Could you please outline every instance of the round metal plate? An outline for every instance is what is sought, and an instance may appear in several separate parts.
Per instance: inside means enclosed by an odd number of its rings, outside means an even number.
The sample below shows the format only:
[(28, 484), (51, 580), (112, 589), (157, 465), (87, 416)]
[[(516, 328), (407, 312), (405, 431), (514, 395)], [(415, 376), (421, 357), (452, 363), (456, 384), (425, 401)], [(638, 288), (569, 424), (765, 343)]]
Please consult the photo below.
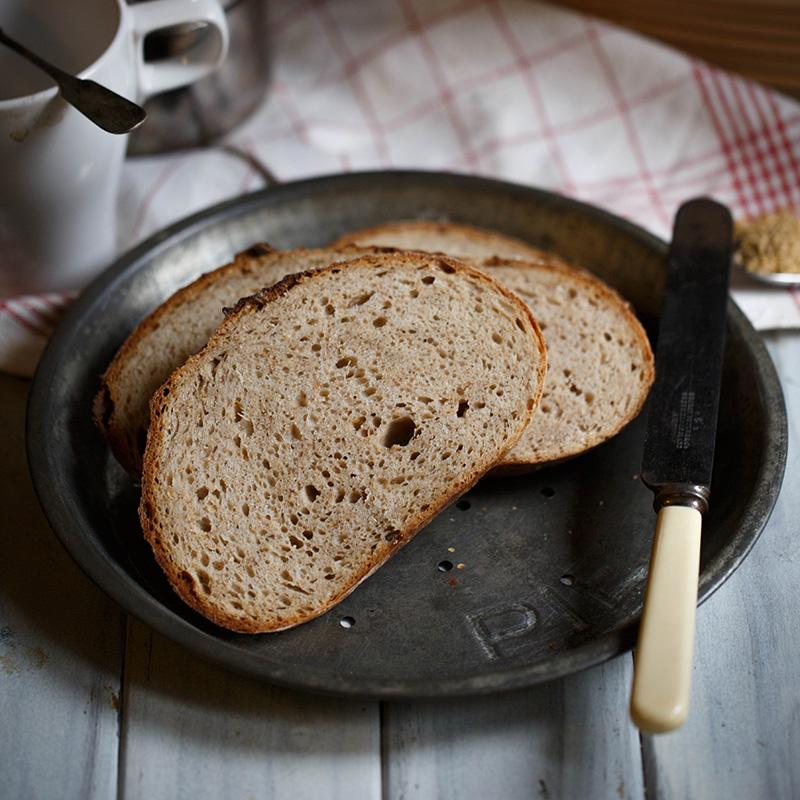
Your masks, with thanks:
[[(177, 288), (260, 239), (279, 247), (322, 245), (347, 230), (401, 218), (443, 218), (495, 228), (553, 250), (588, 267), (617, 288), (632, 302), (650, 331), (657, 316), (664, 275), (665, 243), (617, 217), (554, 194), (490, 180), (439, 173), (387, 172), (343, 175), (294, 183), (227, 202), (166, 229), (120, 259), (82, 294), (56, 331), (42, 359), (31, 393), (28, 421), (29, 466), (44, 510), (64, 545), (90, 577), (127, 610), (196, 653), (244, 673), (285, 685), (359, 696), (416, 697), (479, 693), (528, 685), (594, 665), (631, 647), (640, 610), (654, 520), (650, 494), (638, 480), (645, 414), (613, 440), (579, 458), (529, 476), (481, 482), (467, 497), (441, 514), (401, 552), (332, 611), (314, 621), (282, 633), (246, 637), (217, 629), (186, 608), (171, 592), (142, 538), (137, 523), (137, 489), (114, 461), (89, 416), (99, 376), (124, 338), (142, 317)], [(704, 523), (700, 599), (706, 599), (739, 565), (766, 523), (781, 485), (786, 455), (786, 420), (781, 388), (764, 346), (736, 306), (731, 302), (711, 510)]]

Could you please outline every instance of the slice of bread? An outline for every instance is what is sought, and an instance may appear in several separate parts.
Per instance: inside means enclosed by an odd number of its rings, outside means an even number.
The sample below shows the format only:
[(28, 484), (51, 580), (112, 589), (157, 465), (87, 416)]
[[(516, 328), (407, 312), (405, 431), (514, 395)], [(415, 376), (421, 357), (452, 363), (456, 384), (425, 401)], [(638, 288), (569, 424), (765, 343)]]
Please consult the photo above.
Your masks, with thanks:
[(143, 472), (140, 517), (144, 534), (174, 589), (186, 603), (217, 624), (239, 632), (273, 632), (310, 620), (332, 607), (399, 549), (442, 508), (471, 487), (521, 437), (541, 396), (546, 367), (543, 338), (526, 304), (484, 274), (444, 256), (403, 253), (365, 256), (349, 263), (291, 277), (237, 304), (203, 350), (179, 368), (153, 397)]
[(362, 246), (379, 246), (431, 252), (441, 252), (456, 258), (464, 258), (481, 260), (496, 256), (533, 261), (548, 257), (545, 252), (519, 239), (493, 231), (463, 224), (418, 220), (391, 222), (345, 234), (333, 243), (331, 247)]
[(201, 350), (223, 318), (223, 308), (276, 282), (289, 274), (326, 266), (333, 262), (350, 259), (364, 252), (363, 248), (349, 247), (338, 249), (302, 249), (276, 252), (267, 244), (257, 244), (238, 254), (231, 263), (204, 275), (178, 291), (140, 322), (121, 347), (101, 379), (101, 387), (94, 404), (94, 420), (106, 437), (117, 460), (135, 477), (141, 473), (142, 458), (149, 421), (149, 401), (155, 391), (185, 359)]
[(536, 465), (560, 461), (582, 453), (612, 437), (639, 414), (654, 379), (654, 358), (646, 333), (626, 302), (607, 285), (587, 273), (579, 272), (556, 260), (534, 264), (514, 260), (492, 259), (481, 263), (480, 267), (527, 303), (537, 320), (547, 343), (549, 368), (541, 403), (530, 424), (516, 446), (506, 454), (494, 475), (524, 472)]
[[(536, 466), (573, 457), (612, 437), (639, 414), (654, 379), (654, 358), (646, 333), (626, 302), (616, 292), (590, 273), (570, 266), (553, 255), (491, 231), (454, 224), (407, 221), (357, 231), (339, 238), (337, 244), (381, 245), (442, 252), (464, 259), (496, 278), (504, 286), (516, 293), (529, 305), (547, 341), (549, 369), (541, 404), (524, 436), (493, 471), (493, 475), (525, 472)], [(494, 247), (499, 251), (494, 258), (485, 257)]]

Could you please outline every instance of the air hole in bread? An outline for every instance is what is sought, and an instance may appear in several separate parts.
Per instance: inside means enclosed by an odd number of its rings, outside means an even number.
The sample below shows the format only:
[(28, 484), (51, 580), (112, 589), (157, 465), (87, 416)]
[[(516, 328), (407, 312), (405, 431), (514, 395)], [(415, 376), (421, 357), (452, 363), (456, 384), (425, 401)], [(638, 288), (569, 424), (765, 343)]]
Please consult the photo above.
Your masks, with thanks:
[(357, 358), (354, 356), (346, 356), (339, 359), (336, 363), (336, 368), (339, 369), (349, 366), (357, 366)]
[(196, 490), (196, 495), (199, 500), (203, 500), (209, 493), (209, 489), (206, 487), (201, 487)]
[(458, 405), (457, 413), (457, 417), (463, 418), (469, 408), (469, 402), (463, 399)]
[(302, 440), (302, 435), (298, 426), (294, 422), (291, 427), (291, 432), (293, 440)]
[(434, 276), (429, 275), (422, 278), (422, 283), (428, 285), (429, 285), (433, 284), (435, 280)]
[(501, 336), (498, 333), (494, 332), (491, 337), (493, 342), (497, 344), (502, 344), (503, 340)]
[(405, 416), (395, 419), (390, 422), (385, 431), (382, 438), (383, 447), (406, 446), (414, 436), (417, 430), (414, 420), (410, 417)]
[(311, 484), (305, 485), (304, 492), (306, 497), (309, 502), (314, 502), (320, 494), (320, 491), (316, 487)]
[(412, 289), (409, 294), (412, 298), (416, 299), (419, 295), (419, 290), (416, 289)]
[(378, 328), (383, 327), (387, 322), (387, 318), (384, 316), (379, 316), (373, 320), (373, 325)]
[(452, 265), (444, 261), (440, 261), (438, 265), (441, 271), (447, 274), (454, 274), (456, 270)]
[(209, 517), (202, 517), (199, 522), (199, 526), (202, 531), (207, 532), (211, 531), (211, 523)]
[(364, 304), (373, 296), (374, 292), (372, 291), (365, 291), (354, 298), (348, 305), (348, 307), (359, 306)]
[(209, 574), (203, 570), (197, 570), (196, 573), (197, 578), (203, 590), (207, 594), (211, 594), (211, 580)]
[(242, 512), (245, 516), (249, 516), (250, 512), (250, 507), (248, 503), (243, 503), (241, 507)]

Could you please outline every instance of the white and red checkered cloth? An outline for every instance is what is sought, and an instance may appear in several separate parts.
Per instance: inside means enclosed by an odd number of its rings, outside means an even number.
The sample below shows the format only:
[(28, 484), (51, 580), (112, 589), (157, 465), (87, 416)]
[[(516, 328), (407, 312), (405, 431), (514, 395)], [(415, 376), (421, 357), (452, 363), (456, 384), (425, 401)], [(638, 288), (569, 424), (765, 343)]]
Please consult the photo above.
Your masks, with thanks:
[[(383, 0), (379, 2), (299, 0), (270, 4), (269, 46), (273, 62), (272, 84), (263, 107), (227, 140), (264, 163), (283, 181), (341, 171), (396, 167), (451, 170), (486, 175), (553, 189), (609, 209), (667, 238), (676, 206), (691, 195), (710, 194), (742, 216), (800, 204), (800, 103), (608, 24), (569, 11), (524, 0)], [(260, 187), (262, 180), (255, 168), (218, 148), (127, 162), (119, 205), (121, 252), (168, 223), (216, 202)], [(0, 303), (0, 370), (30, 375), (48, 334), (69, 298), (47, 296), (19, 298)], [(792, 289), (760, 289), (737, 283), (733, 295), (758, 329), (800, 327), (800, 293)]]

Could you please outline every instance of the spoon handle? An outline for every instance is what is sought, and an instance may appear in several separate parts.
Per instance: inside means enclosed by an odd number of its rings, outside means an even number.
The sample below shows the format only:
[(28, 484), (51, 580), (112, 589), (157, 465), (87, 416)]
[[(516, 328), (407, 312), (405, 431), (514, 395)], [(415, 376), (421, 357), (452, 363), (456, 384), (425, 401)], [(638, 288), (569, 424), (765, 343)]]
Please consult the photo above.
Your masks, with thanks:
[(52, 77), (58, 83), (65, 79), (72, 77), (60, 69), (43, 59), (20, 43), (6, 35), (4, 31), (0, 27), (0, 41), (8, 47), (33, 63)]

